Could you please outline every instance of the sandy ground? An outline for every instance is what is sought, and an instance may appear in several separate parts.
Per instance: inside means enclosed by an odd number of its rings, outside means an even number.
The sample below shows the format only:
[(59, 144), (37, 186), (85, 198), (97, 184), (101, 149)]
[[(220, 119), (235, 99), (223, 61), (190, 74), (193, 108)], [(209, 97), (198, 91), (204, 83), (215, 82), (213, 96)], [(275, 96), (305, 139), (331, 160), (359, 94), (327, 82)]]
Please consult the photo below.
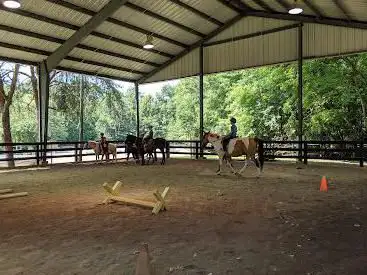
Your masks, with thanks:
[[(298, 170), (294, 163), (266, 162), (263, 177), (257, 180), (255, 167), (250, 166), (241, 178), (228, 173), (219, 177), (214, 174), (217, 165), (216, 161), (174, 160), (170, 158), (165, 166), (151, 165), (142, 167), (131, 163), (75, 165), (54, 166), (47, 169), (32, 169), (8, 172), (0, 170), (0, 189), (12, 188), (16, 191), (27, 191), (31, 194), (27, 197), (0, 200), (0, 274), (133, 274), (137, 257), (136, 251), (142, 241), (149, 244), (155, 274), (366, 274), (367, 266), (366, 233), (367, 221), (367, 177), (366, 168), (344, 165), (311, 164)], [(101, 186), (104, 181), (112, 183), (117, 180), (124, 182), (123, 192), (129, 196), (151, 199), (153, 190), (167, 186), (172, 187), (168, 196), (168, 211), (152, 216), (150, 210), (118, 204), (100, 205), (105, 196)], [(329, 192), (321, 193), (318, 189), (323, 174), (329, 179)]]

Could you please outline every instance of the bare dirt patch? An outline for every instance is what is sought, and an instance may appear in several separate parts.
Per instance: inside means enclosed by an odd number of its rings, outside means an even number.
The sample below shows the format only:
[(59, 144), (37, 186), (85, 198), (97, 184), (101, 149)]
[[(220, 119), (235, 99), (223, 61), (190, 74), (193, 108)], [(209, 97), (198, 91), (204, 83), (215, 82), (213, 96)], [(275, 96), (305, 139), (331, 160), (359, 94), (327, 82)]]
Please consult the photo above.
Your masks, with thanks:
[[(311, 164), (303, 169), (296, 169), (296, 165), (291, 163), (266, 163), (264, 173), (260, 179), (256, 179), (256, 169), (251, 165), (241, 178), (227, 173), (221, 176), (214, 175), (217, 165), (216, 161), (168, 160), (165, 166), (155, 165), (143, 166), (123, 163), (111, 164), (57, 166), (42, 170), (27, 170), (0, 174), (0, 189), (12, 188), (16, 191), (28, 191), (30, 196), (0, 201), (0, 274), (133, 274), (137, 257), (135, 252), (141, 242), (149, 243), (154, 268), (158, 274), (364, 274), (367, 269), (366, 235), (367, 205), (367, 174), (365, 168), (343, 165)], [(168, 211), (155, 216), (147, 209), (116, 204), (108, 205), (99, 205), (105, 197), (101, 185), (106, 181), (111, 183), (117, 180), (124, 182), (123, 190), (129, 195), (149, 199), (156, 188), (171, 187), (168, 197)], [(318, 192), (320, 180), (324, 174), (329, 180), (329, 193)]]

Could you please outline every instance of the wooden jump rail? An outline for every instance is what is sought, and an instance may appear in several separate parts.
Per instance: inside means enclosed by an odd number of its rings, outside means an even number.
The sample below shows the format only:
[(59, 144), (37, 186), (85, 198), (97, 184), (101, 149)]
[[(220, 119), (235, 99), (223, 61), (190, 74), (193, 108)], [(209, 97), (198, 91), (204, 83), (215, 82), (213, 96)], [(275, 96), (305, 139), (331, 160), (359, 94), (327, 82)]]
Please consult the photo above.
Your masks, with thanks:
[(103, 186), (108, 196), (103, 202), (104, 204), (116, 202), (120, 202), (125, 203), (130, 205), (134, 205), (148, 208), (152, 208), (152, 213), (157, 215), (160, 211), (167, 210), (166, 203), (165, 199), (169, 190), (169, 187), (165, 187), (164, 191), (160, 194), (157, 189), (153, 194), (156, 200), (156, 202), (142, 200), (125, 197), (120, 195), (120, 191), (122, 184), (119, 180), (111, 187), (108, 183), (104, 183)]
[(0, 190), (0, 200), (5, 199), (17, 197), (27, 196), (28, 194), (28, 192), (25, 192), (13, 193), (13, 190), (11, 189), (4, 189)]

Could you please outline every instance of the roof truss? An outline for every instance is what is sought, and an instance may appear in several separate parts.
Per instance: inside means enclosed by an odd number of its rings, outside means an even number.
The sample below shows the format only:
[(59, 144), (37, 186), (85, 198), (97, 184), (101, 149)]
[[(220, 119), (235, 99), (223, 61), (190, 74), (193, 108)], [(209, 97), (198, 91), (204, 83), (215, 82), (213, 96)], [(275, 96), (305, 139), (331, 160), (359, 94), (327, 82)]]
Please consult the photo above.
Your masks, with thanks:
[[(93, 47), (82, 42), (80, 34), (90, 35), (141, 51), (145, 51), (141, 44), (119, 37), (112, 36), (99, 31), (94, 31), (95, 27), (89, 28), (89, 32), (83, 32), (83, 27), (61, 21), (26, 9), (11, 10), (0, 5), (0, 10), (55, 25), (75, 31), (72, 44), (66, 39), (25, 30), (0, 24), (0, 30), (60, 44), (64, 49), (66, 44), (68, 49), (59, 55), (60, 51), (55, 53), (34, 48), (21, 46), (9, 43), (1, 42), (0, 46), (8, 48), (36, 53), (46, 57), (48, 61), (52, 60), (50, 68), (56, 67), (61, 59), (84, 63), (120, 71), (132, 73), (137, 75), (137, 79), (121, 78), (125, 81), (135, 81), (142, 83), (158, 72), (206, 42), (242, 18), (248, 16), (252, 16), (294, 21), (302, 23), (312, 23), (329, 25), (352, 28), (367, 29), (367, 22), (352, 16), (345, 2), (338, 0), (328, 0), (345, 16), (340, 18), (328, 17), (316, 0), (303, 0), (304, 5), (313, 13), (298, 15), (291, 15), (286, 12), (290, 6), (290, 1), (282, 0), (252, 0), (252, 4), (247, 0), (213, 0), (237, 14), (225, 22), (209, 13), (192, 6), (188, 0), (163, 0), (166, 2), (170, 2), (176, 6), (189, 12), (195, 16), (207, 21), (217, 27), (213, 30), (205, 33), (195, 26), (192, 27), (186, 24), (135, 4), (132, 0), (110, 0), (110, 4), (120, 2), (130, 9), (144, 16), (148, 16), (166, 24), (170, 25), (197, 38), (194, 42), (189, 43), (183, 39), (178, 39), (158, 31), (152, 31), (137, 25), (111, 17), (113, 8), (104, 18), (107, 22), (144, 35), (150, 34), (155, 38), (181, 49), (175, 53), (163, 50), (151, 49), (150, 52), (162, 57), (167, 61), (160, 62), (150, 60), (150, 56), (141, 58), (128, 53), (113, 51), (108, 49)], [(74, 47), (80, 49), (150, 66), (150, 71), (134, 69), (128, 67), (109, 64), (100, 60), (98, 61), (73, 57), (68, 54)], [(66, 0), (43, 0), (94, 18), (100, 13), (85, 6), (79, 6)], [(207, 46), (221, 43), (215, 42), (204, 44)], [(22, 60), (1, 57), (4, 60)], [(260, 8), (255, 10), (253, 2)], [(275, 2), (280, 6), (274, 7)], [(237, 38), (242, 40), (242, 35)], [(218, 42), (226, 43), (226, 40)], [(83, 72), (75, 69), (70, 69), (76, 71)]]

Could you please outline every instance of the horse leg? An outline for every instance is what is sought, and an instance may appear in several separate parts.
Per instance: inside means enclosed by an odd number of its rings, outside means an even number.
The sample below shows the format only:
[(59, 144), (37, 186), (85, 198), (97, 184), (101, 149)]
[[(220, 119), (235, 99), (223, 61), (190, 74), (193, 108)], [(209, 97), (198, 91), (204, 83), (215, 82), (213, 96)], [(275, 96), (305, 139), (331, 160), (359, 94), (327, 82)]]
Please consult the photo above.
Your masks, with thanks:
[(257, 168), (257, 172), (258, 171), (257, 177), (260, 177), (261, 173), (260, 163), (258, 159), (256, 158), (253, 159), (253, 160)]
[(220, 175), (221, 173), (221, 169), (223, 160), (220, 156), (219, 160), (219, 164), (218, 168), (216, 172), (217, 175)]
[(243, 174), (241, 173), (246, 169), (248, 165), (248, 161), (246, 160), (245, 159), (245, 164), (244, 165), (240, 171), (239, 174)]
[(231, 169), (233, 174), (236, 174), (234, 175), (238, 174), (235, 170), (233, 166), (232, 165), (230, 160), (226, 159), (227, 166), (228, 165)]

